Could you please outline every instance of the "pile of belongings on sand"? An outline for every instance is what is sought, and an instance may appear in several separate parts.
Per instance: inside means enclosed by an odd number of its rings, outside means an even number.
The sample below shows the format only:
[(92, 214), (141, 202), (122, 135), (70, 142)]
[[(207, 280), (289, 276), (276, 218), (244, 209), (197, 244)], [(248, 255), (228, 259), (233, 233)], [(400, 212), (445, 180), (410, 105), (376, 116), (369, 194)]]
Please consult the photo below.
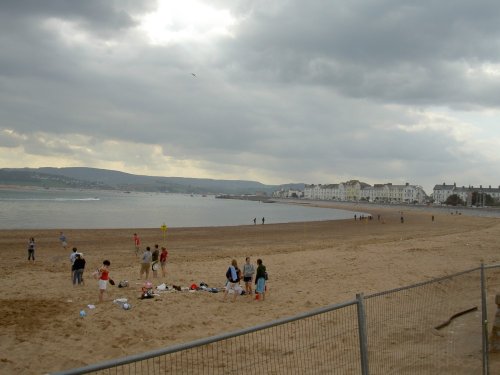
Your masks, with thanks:
[(197, 291), (205, 291), (213, 293), (217, 293), (221, 290), (218, 288), (210, 288), (207, 283), (201, 281), (198, 285), (194, 283), (189, 287), (183, 287), (176, 285), (169, 286), (164, 283), (157, 286), (156, 289), (158, 291), (188, 291), (192, 292)]

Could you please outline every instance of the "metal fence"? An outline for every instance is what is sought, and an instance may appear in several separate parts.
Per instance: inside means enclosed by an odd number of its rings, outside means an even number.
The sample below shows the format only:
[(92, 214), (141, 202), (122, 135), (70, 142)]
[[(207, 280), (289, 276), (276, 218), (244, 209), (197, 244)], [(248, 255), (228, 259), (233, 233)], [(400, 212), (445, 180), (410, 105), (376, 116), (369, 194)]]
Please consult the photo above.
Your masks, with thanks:
[(145, 353), (62, 372), (57, 374), (242, 374), (480, 374), (488, 374), (488, 347), (487, 314), (494, 314), (495, 304), (486, 305), (488, 301), (494, 301), (495, 292), (500, 292), (500, 265), (484, 266), (406, 287), (365, 296), (358, 294), (355, 300), (318, 309), (289, 318), (282, 319), (250, 328)]

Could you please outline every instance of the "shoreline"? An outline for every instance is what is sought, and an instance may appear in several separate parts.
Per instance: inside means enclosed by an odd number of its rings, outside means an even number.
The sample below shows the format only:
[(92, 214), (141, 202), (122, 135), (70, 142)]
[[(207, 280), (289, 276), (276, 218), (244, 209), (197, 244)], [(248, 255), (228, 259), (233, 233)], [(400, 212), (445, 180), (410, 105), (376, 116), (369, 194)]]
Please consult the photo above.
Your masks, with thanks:
[[(270, 275), (268, 295), (263, 303), (241, 297), (235, 302), (221, 302), (222, 293), (182, 292), (165, 293), (150, 300), (140, 300), (139, 261), (133, 253), (132, 236), (135, 230), (141, 237), (143, 247), (163, 242), (163, 234), (159, 228), (130, 229), (65, 230), (69, 245), (65, 251), (58, 241), (59, 230), (0, 230), (0, 314), (4, 317), (0, 322), (0, 372), (34, 374), (67, 369), (156, 349), (255, 325), (353, 299), (358, 292), (369, 294), (417, 283), (479, 266), (482, 261), (488, 264), (499, 263), (500, 221), (496, 218), (435, 213), (435, 222), (431, 221), (431, 211), (404, 210), (405, 222), (400, 224), (400, 209), (374, 207), (363, 211), (373, 214), (373, 220), (343, 220), (238, 226), (169, 228), (166, 234), (166, 243), (169, 253), (167, 278), (152, 279), (155, 286), (161, 282), (184, 286), (204, 282), (213, 288), (223, 285), (226, 267), (234, 257), (241, 266), (245, 257), (262, 258)], [(107, 302), (98, 304), (97, 282), (90, 277), (92, 272), (104, 259), (111, 260), (111, 277), (116, 281), (129, 280), (129, 288), (108, 287)], [(70, 280), (69, 255), (72, 245), (82, 252), (87, 262), (85, 274), (86, 286), (73, 288)], [(26, 246), (29, 236), (35, 236), (37, 247), (35, 264), (28, 264)], [(128, 298), (133, 306), (127, 312), (111, 302), (114, 298)], [(88, 316), (80, 318), (78, 312), (85, 308)], [(87, 304), (96, 304), (96, 310), (86, 309)]]

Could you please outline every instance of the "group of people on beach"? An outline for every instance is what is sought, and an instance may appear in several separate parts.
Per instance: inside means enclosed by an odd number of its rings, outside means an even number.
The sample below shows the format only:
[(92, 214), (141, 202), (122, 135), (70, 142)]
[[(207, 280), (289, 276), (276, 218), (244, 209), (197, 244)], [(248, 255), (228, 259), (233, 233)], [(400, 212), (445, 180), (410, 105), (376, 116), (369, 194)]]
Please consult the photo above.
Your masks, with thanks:
[[(255, 274), (255, 288), (256, 300), (264, 300), (265, 298), (267, 276), (267, 270), (261, 258), (257, 259), (257, 269), (251, 262), (250, 257), (246, 257), (242, 272), (239, 268), (236, 259), (232, 260), (230, 265), (226, 272), (226, 280), (227, 278), (224, 294), (223, 301), (226, 301), (228, 294), (233, 293), (233, 301), (235, 301), (237, 296), (243, 294), (250, 296), (253, 294), (252, 286)], [(244, 290), (240, 287), (240, 282), (242, 278), (246, 289)]]
[[(239, 268), (236, 259), (233, 259), (226, 273), (226, 282), (223, 300), (227, 299), (228, 294), (233, 293), (233, 302), (238, 295), (244, 294), (250, 296), (254, 293), (253, 288), (255, 282), (255, 292), (256, 300), (265, 300), (267, 273), (266, 268), (261, 259), (257, 259), (257, 267), (251, 263), (250, 257), (246, 257), (242, 272)], [(155, 244), (152, 252), (148, 245), (140, 258), (140, 264), (139, 279), (143, 278), (149, 283), (151, 270), (153, 278), (157, 278), (160, 268), (164, 279), (167, 273), (166, 267), (168, 258), (168, 251), (166, 247), (161, 247), (161, 253), (159, 244)], [(71, 268), (71, 279), (74, 286), (81, 286), (85, 285), (84, 278), (84, 274), (86, 263), (83, 253), (78, 251), (77, 247), (73, 247), (69, 257)], [(109, 276), (111, 262), (106, 259), (98, 269), (91, 275), (98, 280), (99, 290), (99, 302), (103, 302), (108, 283), (114, 285), (114, 281)], [(30, 237), (28, 243), (28, 261), (35, 262), (35, 237)], [(135, 255), (139, 256), (141, 241), (136, 232), (133, 236)], [(68, 246), (68, 242), (66, 237), (62, 231), (59, 233), (59, 241), (65, 250)], [(244, 291), (240, 285), (240, 280), (244, 280)]]
[(150, 270), (151, 270), (153, 274), (153, 278), (158, 278), (158, 270), (161, 269), (162, 277), (165, 278), (167, 272), (166, 268), (168, 257), (168, 251), (166, 247), (162, 247), (160, 253), (159, 244), (154, 244), (154, 249), (151, 253), (151, 248), (147, 246), (141, 257), (141, 264), (139, 276), (139, 279), (142, 279), (145, 275), (145, 280), (149, 280)]

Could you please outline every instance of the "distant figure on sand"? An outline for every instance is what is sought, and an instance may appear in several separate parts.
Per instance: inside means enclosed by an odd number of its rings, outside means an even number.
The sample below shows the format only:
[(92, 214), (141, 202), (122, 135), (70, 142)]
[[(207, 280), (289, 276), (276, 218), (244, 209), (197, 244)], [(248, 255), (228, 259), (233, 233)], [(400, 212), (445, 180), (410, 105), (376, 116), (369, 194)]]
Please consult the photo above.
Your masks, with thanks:
[(256, 283), (256, 297), (257, 301), (259, 299), (263, 300), (265, 299), (265, 295), (266, 287), (265, 288), (266, 280), (266, 268), (263, 264), (262, 259), (258, 259), (257, 262)]
[(149, 245), (144, 252), (142, 256), (141, 262), (140, 277), (141, 279), (144, 273), (146, 275), (145, 280), (149, 280), (149, 274), (151, 266), (152, 258), (152, 254), (150, 250), (150, 249)]
[(166, 278), (166, 265), (168, 257), (168, 252), (166, 248), (167, 247), (162, 247), (162, 251), (160, 254), (160, 262), (162, 273), (162, 277)]
[(31, 237), (28, 244), (28, 261), (32, 260), (33, 263), (35, 260), (35, 241), (34, 237)]
[(138, 256), (139, 254), (141, 241), (137, 233), (134, 233), (133, 238), (135, 250), (135, 255)]
[(67, 247), (67, 239), (63, 232), (62, 231), (60, 232), (59, 241), (60, 241), (63, 248), (66, 249)]
[(254, 225), (256, 225), (256, 218), (253, 219)]
[(262, 224), (266, 223), (265, 222), (265, 218), (263, 216), (262, 218)]

